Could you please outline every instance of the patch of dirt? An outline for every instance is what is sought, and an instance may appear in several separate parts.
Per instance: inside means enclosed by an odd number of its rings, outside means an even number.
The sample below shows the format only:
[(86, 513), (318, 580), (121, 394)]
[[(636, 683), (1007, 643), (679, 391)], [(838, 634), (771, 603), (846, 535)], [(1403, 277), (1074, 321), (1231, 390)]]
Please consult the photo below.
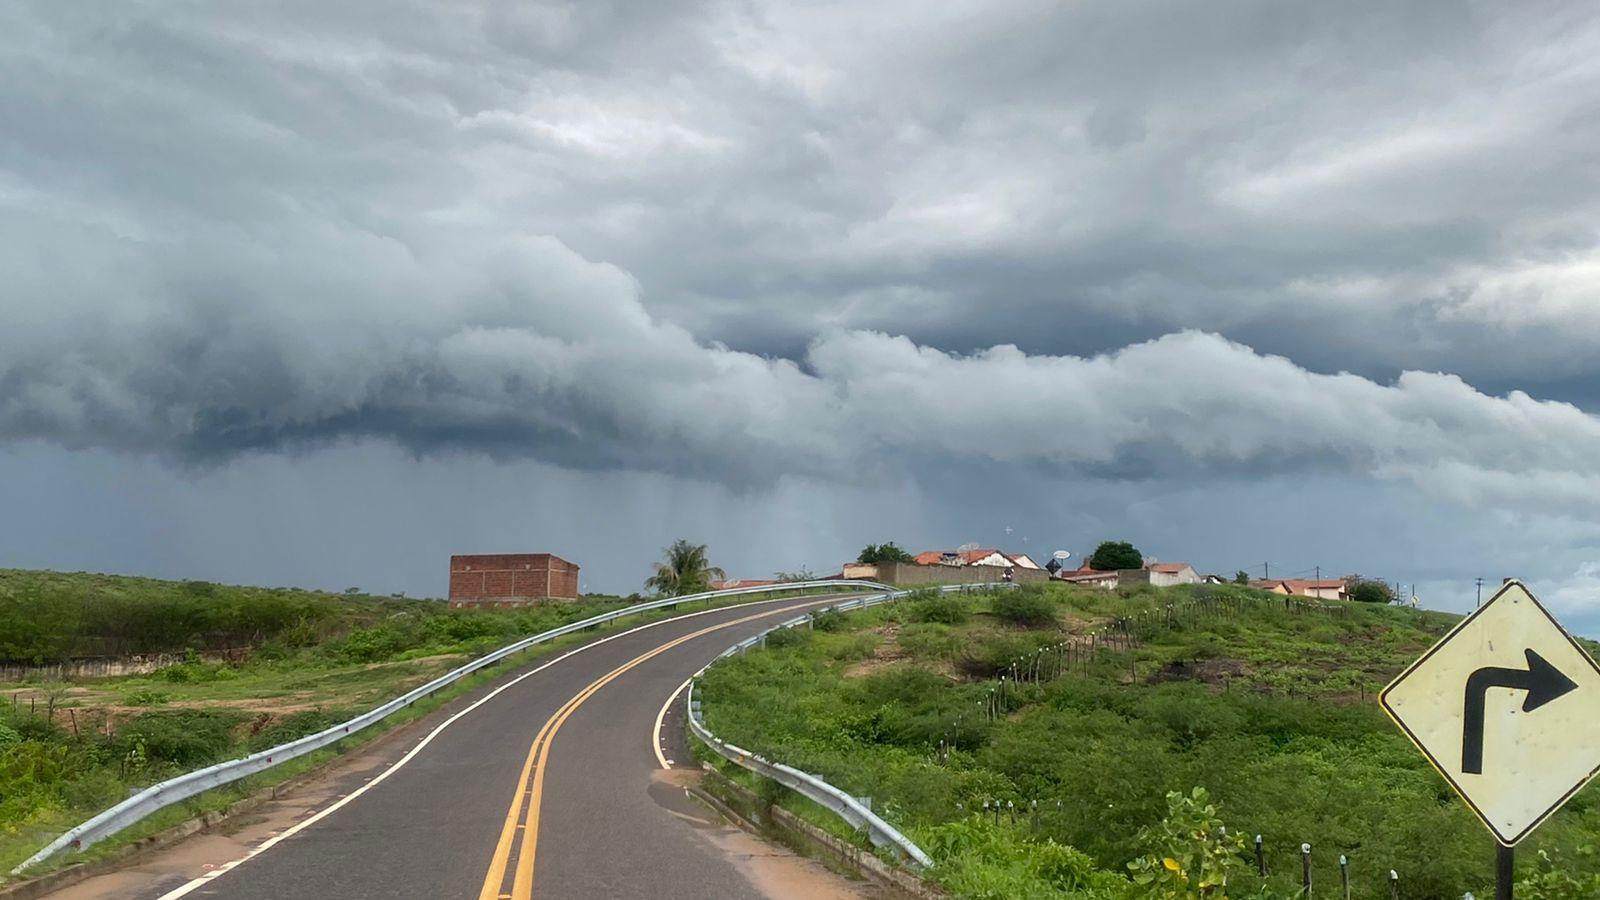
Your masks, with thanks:
[(864, 632), (877, 635), (881, 638), (874, 650), (872, 655), (848, 667), (844, 672), (845, 677), (859, 677), (868, 675), (910, 658), (901, 648), (898, 641), (901, 625), (895, 622), (889, 622)]
[(1155, 684), (1170, 682), (1191, 681), (1218, 686), (1225, 686), (1229, 682), (1249, 675), (1249, 669), (1242, 659), (1212, 659), (1191, 662), (1182, 660), (1170, 662), (1148, 677), (1148, 683)]
[(1085, 634), (1109, 623), (1111, 619), (1104, 617), (1091, 617), (1069, 611), (1061, 617), (1065, 624), (1065, 630), (1072, 635), (1080, 635)]

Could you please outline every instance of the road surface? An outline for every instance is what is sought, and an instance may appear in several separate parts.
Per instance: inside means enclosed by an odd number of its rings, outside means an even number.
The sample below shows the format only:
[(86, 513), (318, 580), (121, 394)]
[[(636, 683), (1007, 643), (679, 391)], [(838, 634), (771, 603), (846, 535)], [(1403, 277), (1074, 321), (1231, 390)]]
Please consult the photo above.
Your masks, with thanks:
[(737, 640), (829, 599), (784, 599), (694, 613), (598, 639), (575, 652), (538, 662), (452, 703), (393, 739), (357, 755), (320, 787), (295, 800), (276, 802), (228, 835), (200, 835), (121, 871), (57, 892), (59, 900), (98, 898), (272, 900), (283, 898), (522, 900), (526, 898), (677, 898), (868, 897), (876, 893), (726, 827), (686, 795), (681, 782), (693, 772), (662, 767), (684, 757), (680, 712), (667, 711), (666, 728), (658, 728), (666, 702), (693, 673)]

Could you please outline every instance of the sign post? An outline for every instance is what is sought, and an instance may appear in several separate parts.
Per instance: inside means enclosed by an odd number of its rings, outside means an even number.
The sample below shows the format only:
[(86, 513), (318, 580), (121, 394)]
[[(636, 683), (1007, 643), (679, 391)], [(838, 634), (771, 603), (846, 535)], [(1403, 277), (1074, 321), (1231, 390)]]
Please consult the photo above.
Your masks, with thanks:
[(1512, 900), (1514, 847), (1600, 771), (1600, 668), (1520, 582), (1509, 579), (1502, 588), (1391, 682), (1380, 695), (1380, 705), (1455, 790), (1496, 838), (1497, 900)]

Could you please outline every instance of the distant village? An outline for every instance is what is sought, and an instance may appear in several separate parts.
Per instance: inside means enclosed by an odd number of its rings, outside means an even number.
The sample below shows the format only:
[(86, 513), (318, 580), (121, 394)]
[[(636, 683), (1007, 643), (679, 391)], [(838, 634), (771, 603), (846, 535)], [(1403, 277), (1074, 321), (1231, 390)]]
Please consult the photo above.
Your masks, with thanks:
[[(1187, 562), (1146, 560), (1140, 556), (1138, 566), (1097, 568), (1090, 557), (1071, 568), (1063, 559), (1052, 557), (1042, 565), (1026, 553), (1012, 553), (995, 548), (967, 546), (951, 550), (930, 550), (915, 554), (901, 554), (891, 543), (880, 548), (869, 547), (857, 561), (849, 562), (829, 578), (869, 580), (899, 586), (925, 584), (1000, 582), (1059, 582), (1108, 589), (1139, 585), (1162, 587), (1190, 584), (1244, 584), (1277, 594), (1336, 600), (1350, 599), (1350, 589), (1359, 576), (1305, 579), (1248, 579), (1241, 572), (1230, 578), (1217, 574), (1202, 574)], [(714, 582), (713, 588), (753, 587), (778, 583), (781, 579), (732, 579)], [(1130, 546), (1121, 545), (1137, 557), (1139, 553)]]
[[(705, 546), (684, 543), (673, 549), (691, 554), (693, 561), (687, 566), (656, 565), (658, 572), (676, 573), (678, 568), (694, 570), (659, 584), (659, 574), (646, 586), (667, 594), (709, 589), (752, 588), (812, 578), (871, 581), (898, 586), (1001, 582), (1040, 583), (1055, 582), (1113, 590), (1144, 585), (1159, 587), (1198, 584), (1241, 584), (1278, 594), (1330, 600), (1357, 599), (1392, 603), (1399, 593), (1380, 582), (1351, 575), (1338, 578), (1251, 579), (1242, 571), (1230, 578), (1217, 574), (1202, 574), (1186, 562), (1148, 559), (1126, 542), (1105, 542), (1075, 567), (1067, 562), (1071, 555), (1059, 550), (1042, 565), (1027, 554), (968, 544), (952, 550), (928, 550), (913, 555), (890, 543), (869, 546), (834, 574), (782, 573), (766, 579), (728, 578), (705, 561)], [(579, 566), (550, 553), (456, 555), (451, 558), (449, 603), (453, 607), (497, 607), (549, 600), (573, 600), (579, 596)], [(1383, 596), (1369, 594), (1375, 585)]]

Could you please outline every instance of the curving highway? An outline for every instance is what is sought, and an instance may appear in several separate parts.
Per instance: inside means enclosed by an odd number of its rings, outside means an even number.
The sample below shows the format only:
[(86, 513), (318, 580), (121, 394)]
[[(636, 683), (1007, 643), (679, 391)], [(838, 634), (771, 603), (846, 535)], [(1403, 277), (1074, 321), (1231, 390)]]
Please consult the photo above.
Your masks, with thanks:
[(682, 781), (693, 773), (667, 770), (685, 753), (678, 712), (666, 706), (688, 678), (733, 642), (837, 597), (776, 600), (692, 613), (606, 636), (525, 668), (462, 698), (335, 767), (325, 784), (299, 793), (217, 833), (199, 835), (114, 873), (51, 894), (59, 900), (218, 898), (264, 900), (291, 897), (523, 900), (530, 898), (675, 898), (868, 897), (871, 891), (726, 827), (685, 794)]

